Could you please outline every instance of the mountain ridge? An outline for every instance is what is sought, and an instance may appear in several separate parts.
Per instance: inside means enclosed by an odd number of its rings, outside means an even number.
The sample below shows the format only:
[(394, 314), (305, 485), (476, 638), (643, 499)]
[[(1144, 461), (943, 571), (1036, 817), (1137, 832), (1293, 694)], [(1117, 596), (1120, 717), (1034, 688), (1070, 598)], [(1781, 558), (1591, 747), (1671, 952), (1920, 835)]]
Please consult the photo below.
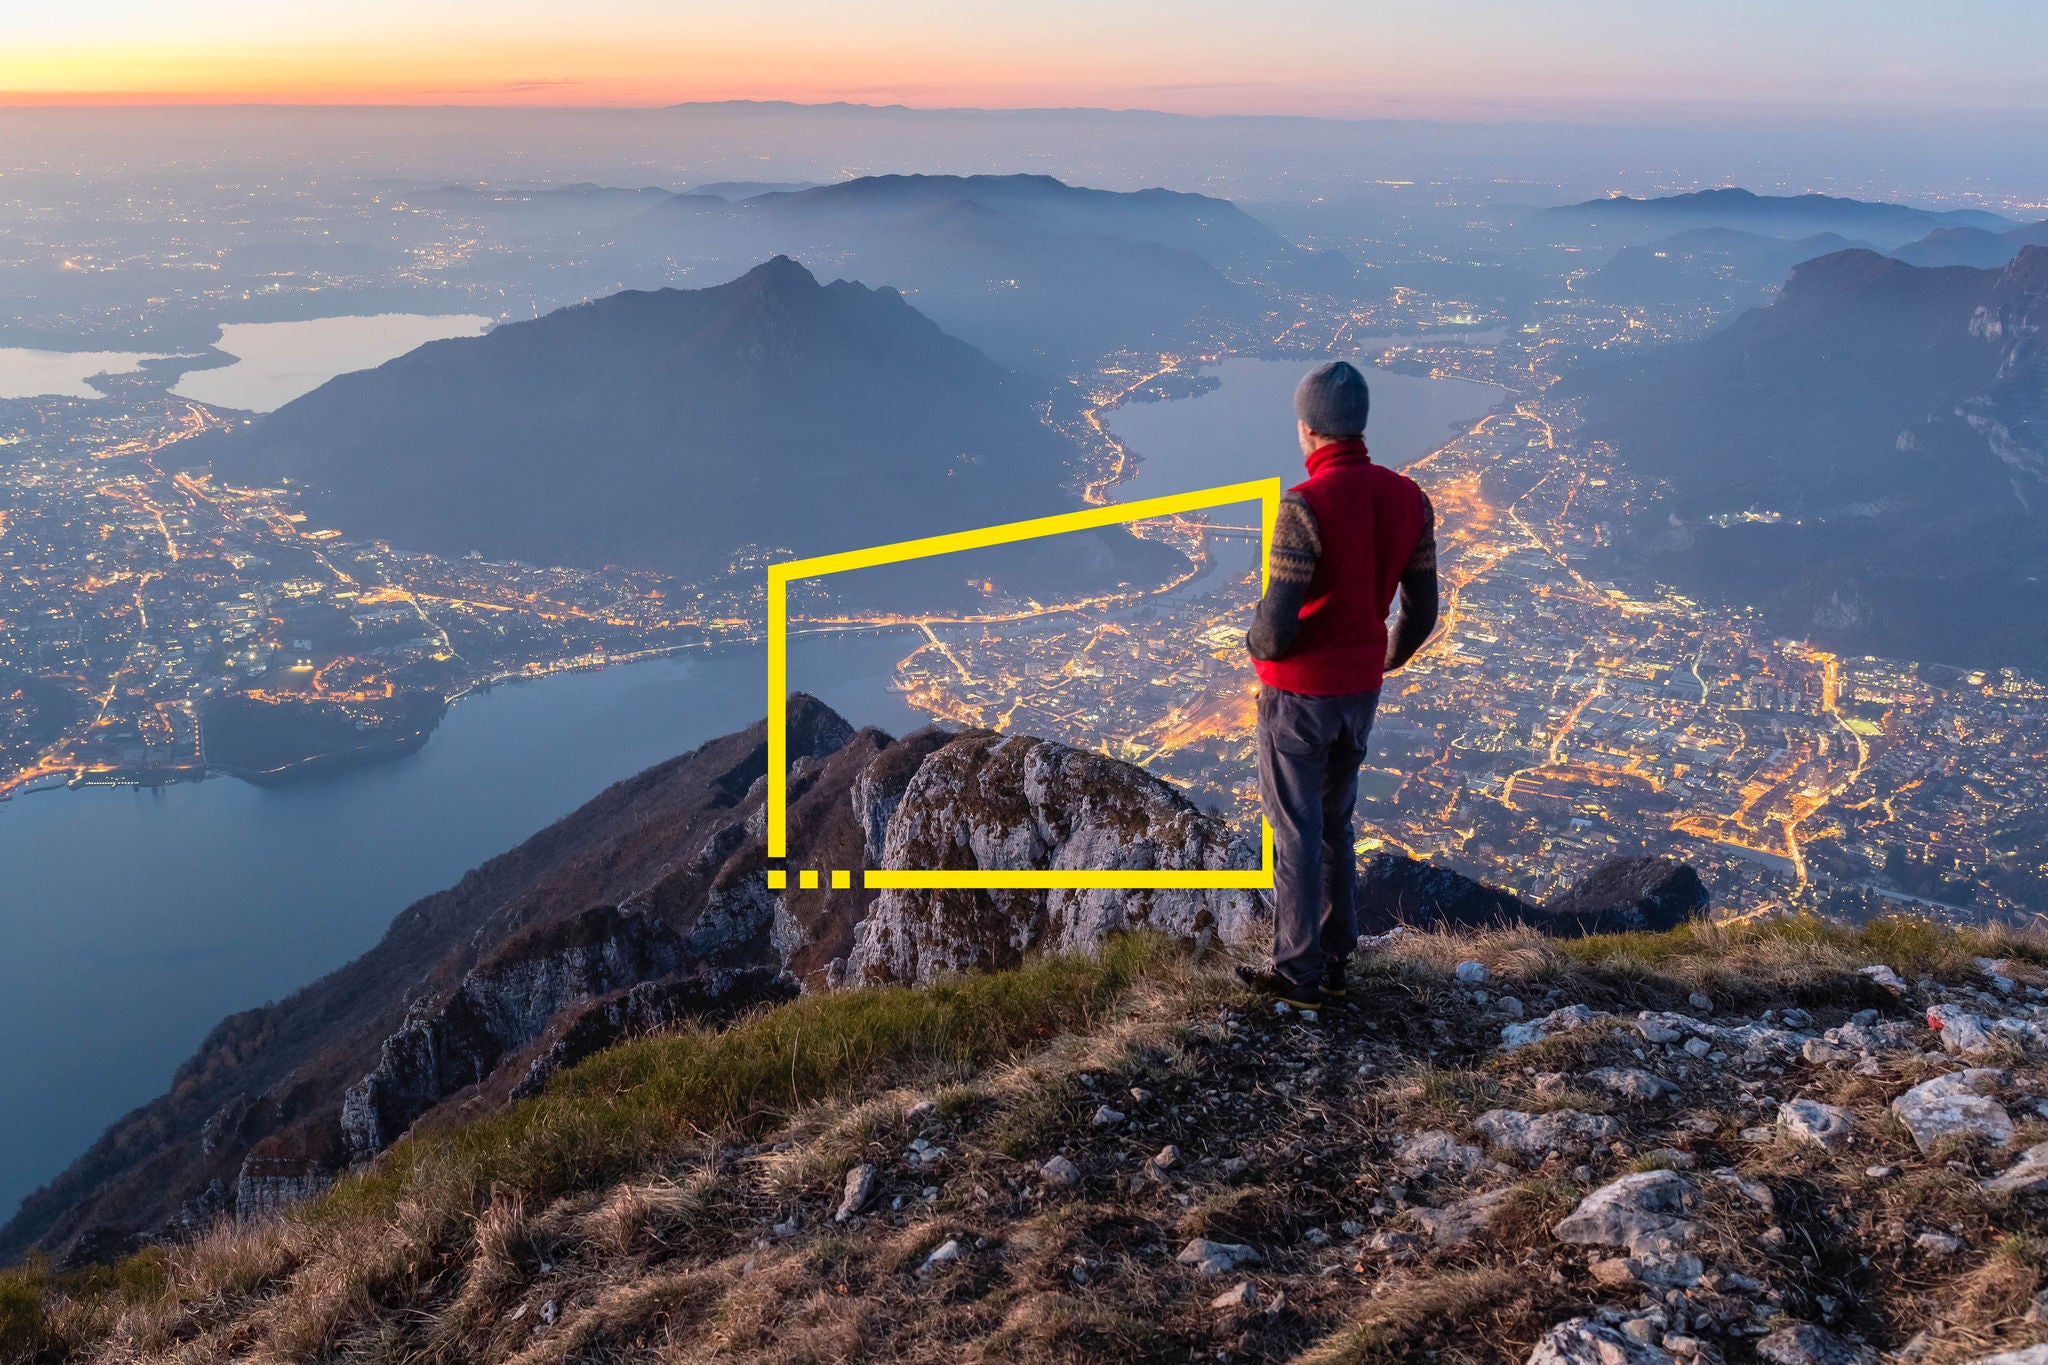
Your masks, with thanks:
[(1754, 309), (1704, 339), (1585, 369), (1567, 382), (1586, 399), (1589, 434), (1612, 440), (1629, 468), (1663, 483), (1661, 515), (1644, 518), (1621, 540), (1624, 565), (1730, 600), (1761, 604), (1782, 630), (1862, 652), (1980, 666), (2038, 666), (2048, 661), (2048, 621), (2029, 586), (2048, 571), (2041, 521), (2048, 512), (2048, 422), (2041, 395), (2048, 382), (2048, 247), (2026, 246), (1999, 270), (1916, 266), (1863, 249), (1800, 263), (1771, 307)]
[(1790, 196), (1760, 195), (1742, 187), (1730, 186), (1658, 197), (1614, 196), (1541, 210), (1530, 220), (1533, 226), (1556, 228), (1571, 225), (1594, 232), (1635, 238), (1667, 235), (1678, 227), (1736, 227), (1783, 237), (1801, 237), (1829, 231), (1851, 238), (1879, 238), (1886, 247), (1901, 245), (1944, 227), (1966, 227), (2003, 232), (2019, 225), (2004, 216), (1977, 209), (1926, 209), (1900, 204), (1810, 193)]
[(2024, 246), (2048, 246), (2048, 221), (2018, 226), (2008, 231), (1994, 232), (1972, 227), (1953, 227), (1938, 229), (1919, 241), (1907, 244), (1894, 252), (1899, 258), (1915, 265), (1953, 265), (1994, 268), (2008, 264)]
[(1590, 274), (1584, 288), (1603, 301), (1639, 306), (1685, 306), (1714, 291), (1722, 292), (1731, 304), (1747, 306), (1765, 302), (1799, 263), (1839, 251), (1871, 248), (1830, 231), (1796, 239), (1785, 239), (1725, 226), (1687, 228), (1670, 236), (1621, 246), (1605, 264)]
[[(1013, 368), (1047, 382), (1118, 349), (1190, 344), (1219, 324), (1241, 323), (1258, 314), (1258, 278), (1338, 282), (1346, 268), (1334, 258), (1303, 252), (1227, 200), (1169, 190), (1110, 191), (1078, 186), (1044, 175), (886, 174), (730, 200), (686, 193), (649, 207), (590, 249), (624, 269), (650, 259), (689, 260), (696, 271), (731, 269), (734, 261), (769, 251), (834, 262), (834, 269), (865, 281), (903, 288), (947, 330), (972, 342)], [(1000, 215), (1001, 229), (976, 240), (948, 232), (938, 210), (956, 203)]]
[[(181, 458), (208, 460), (229, 480), (304, 484), (317, 511), (352, 536), (380, 538), (407, 548), (586, 567), (620, 563), (700, 579), (719, 573), (747, 543), (815, 554), (1078, 506), (1065, 490), (1067, 449), (1031, 408), (1029, 391), (980, 351), (946, 333), (895, 292), (841, 280), (823, 284), (790, 257), (776, 257), (727, 284), (699, 290), (625, 291), (468, 338), (432, 343), (372, 370), (341, 376), (235, 432), (191, 442)], [(1160, 551), (1116, 536), (1114, 548), (1137, 566), (1161, 561)]]

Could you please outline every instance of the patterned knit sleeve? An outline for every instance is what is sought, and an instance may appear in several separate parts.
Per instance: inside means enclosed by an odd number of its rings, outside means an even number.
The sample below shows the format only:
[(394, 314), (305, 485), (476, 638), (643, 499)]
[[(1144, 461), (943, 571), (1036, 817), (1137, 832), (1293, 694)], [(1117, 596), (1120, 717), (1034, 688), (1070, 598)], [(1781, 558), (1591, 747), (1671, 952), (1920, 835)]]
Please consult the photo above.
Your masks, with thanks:
[(1283, 657), (1294, 642), (1299, 630), (1299, 615), (1322, 548), (1320, 533), (1314, 514), (1298, 493), (1290, 491), (1283, 497), (1277, 515), (1269, 563), (1269, 581), (1247, 636), (1247, 649), (1254, 659), (1271, 660)]
[(1435, 530), (1436, 518), (1432, 504), (1425, 493), (1422, 497), (1422, 532), (1400, 579), (1399, 609), (1390, 631), (1386, 669), (1391, 672), (1404, 666), (1422, 648), (1437, 625), (1440, 611)]
[(1433, 573), (1437, 570), (1437, 551), (1435, 535), (1436, 515), (1432, 503), (1426, 493), (1421, 495), (1422, 532), (1415, 549), (1403, 573), (1404, 578), (1410, 574)]

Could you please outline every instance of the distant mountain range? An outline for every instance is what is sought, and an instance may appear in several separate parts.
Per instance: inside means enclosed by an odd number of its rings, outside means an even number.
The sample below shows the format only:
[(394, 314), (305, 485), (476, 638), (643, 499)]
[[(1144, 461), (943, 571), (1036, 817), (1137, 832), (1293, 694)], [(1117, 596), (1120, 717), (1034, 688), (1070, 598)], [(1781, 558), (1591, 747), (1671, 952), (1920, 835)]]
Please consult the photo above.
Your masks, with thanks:
[(1746, 189), (1731, 187), (1653, 198), (1611, 197), (1543, 210), (1530, 220), (1530, 228), (1567, 239), (1614, 246), (1652, 241), (1691, 229), (1730, 228), (1770, 237), (1798, 238), (1830, 233), (1888, 248), (1900, 246), (1942, 229), (1964, 228), (1999, 234), (2018, 226), (2012, 220), (1981, 210), (1931, 210), (1896, 204), (1812, 194), (1789, 196), (1758, 195)]
[(702, 256), (717, 261), (771, 250), (822, 261), (852, 278), (896, 286), (943, 326), (1020, 371), (1052, 372), (1123, 347), (1170, 348), (1197, 334), (1204, 322), (1244, 322), (1259, 311), (1252, 280), (1346, 273), (1339, 263), (1291, 247), (1270, 229), (1224, 200), (1157, 189), (1123, 193), (1072, 186), (1045, 175), (888, 175), (726, 202), (686, 194), (652, 208), (619, 230), (619, 249)]
[(1917, 265), (2002, 266), (2027, 244), (2048, 244), (2048, 223), (2025, 226), (1981, 210), (1935, 210), (1821, 195), (1765, 196), (1737, 187), (1655, 198), (1610, 197), (1542, 211), (1524, 225), (1530, 232), (1559, 242), (1618, 249), (1579, 286), (1590, 298), (1626, 306), (1739, 308), (1767, 301), (1796, 264), (1854, 247), (1878, 251)]
[(1846, 649), (1955, 663), (2048, 666), (2048, 312), (2048, 248), (2028, 245), (2001, 269), (1919, 268), (1863, 249), (1839, 252), (1798, 265), (1777, 301), (1699, 342), (1653, 351), (1585, 370), (1572, 382), (1586, 400), (1590, 433), (1613, 440), (1628, 465), (1668, 484), (1660, 505), (1626, 532), (1625, 553), (1640, 568), (1705, 593), (1762, 605), (1788, 634), (1811, 635)]
[(580, 192), (557, 204), (539, 192), (482, 201), (470, 190), (453, 199), (408, 201), (465, 212), (489, 211), (516, 234), (558, 223), (574, 240), (551, 243), (549, 270), (593, 281), (728, 277), (774, 254), (786, 254), (847, 278), (901, 289), (920, 311), (1013, 369), (1048, 379), (1112, 350), (1176, 347), (1261, 315), (1263, 285), (1347, 289), (1352, 268), (1337, 256), (1299, 249), (1225, 199), (1154, 189), (1125, 193), (1079, 187), (1040, 175), (884, 175), (808, 187), (725, 182), (696, 186), (684, 194), (602, 201)]
[(1224, 199), (1157, 188), (1123, 193), (1071, 185), (1050, 176), (1021, 174), (964, 176), (913, 174), (863, 177), (795, 192), (759, 196), (749, 202), (752, 209), (791, 221), (894, 221), (902, 214), (969, 202), (1053, 232), (1103, 235), (1127, 242), (1148, 242), (1193, 253), (1215, 264), (1245, 271), (1261, 269), (1287, 256), (1291, 249), (1275, 232)]
[(1910, 264), (1925, 266), (1961, 265), (1982, 268), (1997, 268), (2011, 260), (2026, 246), (2048, 246), (2048, 220), (2001, 231), (1993, 231), (1972, 227), (1950, 227), (1940, 229), (1891, 253)]
[(1831, 232), (1789, 240), (1726, 227), (1693, 228), (1648, 243), (1623, 246), (1605, 265), (1591, 273), (1579, 288), (1602, 302), (1641, 307), (1681, 307), (1701, 300), (1739, 307), (1765, 302), (1796, 264), (1827, 254), (1864, 245)]
[[(633, 565), (699, 578), (722, 569), (742, 545), (820, 553), (1070, 509), (1065, 446), (1036, 416), (1025, 389), (977, 349), (948, 335), (891, 290), (819, 281), (795, 261), (778, 257), (728, 284), (696, 291), (626, 292), (469, 338), (432, 343), (373, 370), (341, 376), (236, 432), (188, 448), (231, 479), (270, 483), (286, 477), (310, 488), (318, 514), (351, 534), (424, 550), (576, 566)], [(1103, 540), (1156, 569), (1174, 552), (1120, 535)]]
[[(1691, 229), (1646, 243), (1622, 246), (1606, 264), (1590, 274), (1581, 288), (1600, 301), (1635, 306), (1680, 306), (1701, 301), (1742, 306), (1765, 302), (1798, 263), (1845, 249), (1877, 249), (1869, 242), (1851, 240), (1833, 232), (1790, 240), (1721, 226)], [(1946, 227), (1883, 253), (1915, 266), (1961, 265), (1988, 269), (2003, 266), (2027, 245), (2048, 245), (2048, 221), (1997, 232), (1971, 227)]]
[(802, 191), (813, 188), (813, 182), (804, 181), (796, 182), (720, 181), (689, 186), (685, 193), (695, 196), (709, 196), (733, 200), (745, 199), (764, 194)]

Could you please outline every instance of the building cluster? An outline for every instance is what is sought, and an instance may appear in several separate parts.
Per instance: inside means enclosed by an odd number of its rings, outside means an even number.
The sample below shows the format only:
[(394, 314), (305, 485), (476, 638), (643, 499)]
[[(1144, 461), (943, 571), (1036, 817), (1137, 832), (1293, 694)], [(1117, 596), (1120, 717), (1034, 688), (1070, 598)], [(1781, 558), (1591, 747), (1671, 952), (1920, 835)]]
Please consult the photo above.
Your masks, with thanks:
[(219, 424), (201, 409), (160, 397), (139, 408), (105, 400), (41, 399), (0, 404), (0, 434), (10, 442), (0, 463), (0, 795), (57, 781), (157, 782), (200, 774), (208, 763), (208, 731), (261, 719), (270, 731), (300, 716), (332, 733), (337, 721), (368, 735), (387, 725), (416, 731), (422, 698), (445, 700), (473, 687), (758, 635), (762, 586), (758, 551), (710, 583), (686, 585), (652, 574), (613, 569), (590, 571), (405, 552), (380, 542), (354, 542), (309, 521), (291, 491), (234, 489), (180, 468), (178, 441)]

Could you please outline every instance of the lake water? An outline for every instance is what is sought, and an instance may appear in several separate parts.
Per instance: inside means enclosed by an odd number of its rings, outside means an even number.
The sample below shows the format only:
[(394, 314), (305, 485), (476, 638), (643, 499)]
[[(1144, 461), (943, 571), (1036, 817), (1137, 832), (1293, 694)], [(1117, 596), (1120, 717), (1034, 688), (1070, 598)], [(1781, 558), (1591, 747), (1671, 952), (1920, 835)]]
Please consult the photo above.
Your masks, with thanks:
[[(372, 368), (436, 339), (479, 335), (493, 320), (479, 315), (393, 314), (222, 325), (218, 349), (236, 358), (232, 365), (185, 373), (171, 392), (215, 406), (258, 412), (269, 412), (340, 374)], [(86, 381), (93, 375), (134, 373), (143, 361), (164, 358), (153, 354), (121, 352), (70, 352), (0, 346), (0, 399), (57, 396), (91, 398), (103, 396)]]
[[(1127, 404), (1106, 414), (1107, 427), (1140, 458), (1135, 475), (1111, 489), (1116, 498), (1127, 501), (1276, 476), (1290, 485), (1305, 477), (1295, 429), (1292, 393), (1310, 364), (1300, 360), (1231, 359), (1208, 369), (1222, 381), (1220, 388), (1178, 400)], [(1375, 461), (1392, 466), (1405, 465), (1450, 441), (1507, 395), (1491, 384), (1407, 375), (1377, 367), (1365, 367), (1372, 396), (1366, 439)]]
[(372, 368), (430, 341), (481, 334), (493, 320), (477, 315), (382, 314), (370, 316), (325, 318), (283, 322), (223, 324), (218, 349), (238, 358), (233, 366), (188, 372), (171, 391), (207, 404), (255, 412), (269, 412), (340, 374)]
[(104, 396), (86, 381), (95, 374), (133, 374), (145, 360), (161, 358), (150, 354), (119, 352), (64, 352), (0, 346), (0, 400), (48, 396), (91, 398)]
[[(294, 786), (260, 788), (226, 778), (159, 789), (85, 788), (28, 794), (0, 804), (0, 919), (8, 943), (0, 964), (0, 1206), (2, 1222), (20, 1198), (84, 1151), (109, 1121), (165, 1090), (174, 1069), (225, 1014), (280, 997), (366, 950), (400, 909), (523, 840), (617, 780), (757, 720), (764, 711), (765, 662), (758, 648), (669, 659), (503, 687), (458, 703), (420, 753)], [(896, 634), (797, 638), (792, 642), (791, 685), (822, 696), (851, 720), (901, 733), (923, 723), (886, 684), (907, 644)]]

